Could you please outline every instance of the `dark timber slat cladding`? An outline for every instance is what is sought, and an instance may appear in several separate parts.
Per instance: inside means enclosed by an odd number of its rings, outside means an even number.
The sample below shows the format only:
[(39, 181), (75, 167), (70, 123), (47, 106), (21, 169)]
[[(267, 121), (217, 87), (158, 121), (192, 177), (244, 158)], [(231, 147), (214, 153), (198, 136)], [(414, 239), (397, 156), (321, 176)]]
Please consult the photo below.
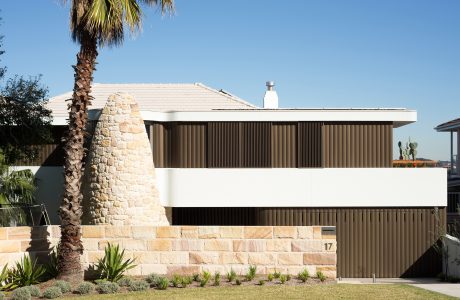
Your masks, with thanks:
[(258, 168), (271, 167), (271, 122), (242, 122), (240, 125), (240, 163), (239, 167), (244, 168)]
[(207, 168), (207, 154), (206, 156), (207, 148), (207, 144), (206, 123), (177, 123), (172, 126), (171, 137), (171, 167), (176, 168)]
[(321, 151), (322, 145), (322, 122), (298, 122), (298, 168), (317, 168), (322, 167), (322, 155)]
[(391, 123), (387, 122), (374, 123), (352, 122), (348, 122), (336, 123), (326, 122), (322, 128), (322, 146), (323, 166), (327, 168), (366, 167), (392, 167), (392, 133), (393, 127)]
[(274, 168), (297, 168), (297, 128), (296, 124), (290, 123), (272, 123), (271, 132), (271, 166)]
[(47, 144), (43, 145), (36, 145), (37, 151), (37, 156), (33, 159), (25, 159), (16, 161), (15, 165), (20, 166), (62, 166), (64, 163), (64, 153), (62, 144)]
[(308, 226), (315, 225), (336, 226), (337, 234), (337, 276), (342, 277), (371, 277), (375, 273), (376, 277), (412, 277), (435, 276), (441, 271), (441, 259), (433, 247), (446, 221), (446, 208), (440, 208), (437, 213), (435, 208), (173, 208), (173, 225), (267, 225), (290, 226), (299, 225)]
[(213, 168), (236, 168), (240, 166), (239, 152), (240, 146), (239, 123), (225, 122), (210, 122), (208, 125), (208, 167)]

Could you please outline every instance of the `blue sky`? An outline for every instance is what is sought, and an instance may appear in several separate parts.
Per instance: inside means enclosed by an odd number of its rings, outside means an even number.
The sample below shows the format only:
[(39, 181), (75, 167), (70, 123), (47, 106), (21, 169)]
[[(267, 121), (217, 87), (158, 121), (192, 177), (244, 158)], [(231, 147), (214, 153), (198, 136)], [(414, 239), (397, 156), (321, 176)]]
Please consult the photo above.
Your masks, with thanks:
[[(146, 9), (143, 31), (135, 37), (127, 36), (124, 47), (101, 49), (94, 82), (200, 82), (217, 89), (222, 88), (248, 101), (261, 105), (266, 80), (275, 80), (281, 107), (403, 107), (418, 110), (418, 122), (395, 130), (395, 142), (411, 137), (419, 142), (419, 156), (435, 159), (449, 159), (449, 134), (435, 132), (432, 128), (440, 123), (460, 116), (460, 1), (454, 0), (429, 1), (425, 0), (360, 0), (297, 1), (241, 0), (228, 1), (198, 0), (192, 1), (176, 0), (176, 16), (163, 18), (157, 9)], [(51, 96), (71, 90), (73, 83), (72, 67), (78, 48), (70, 39), (68, 27), (68, 7), (57, 0), (3, 1), (0, 7), (2, 20), (0, 31), (5, 37), (2, 63), (8, 66), (9, 74), (43, 75), (43, 82), (49, 86)]]

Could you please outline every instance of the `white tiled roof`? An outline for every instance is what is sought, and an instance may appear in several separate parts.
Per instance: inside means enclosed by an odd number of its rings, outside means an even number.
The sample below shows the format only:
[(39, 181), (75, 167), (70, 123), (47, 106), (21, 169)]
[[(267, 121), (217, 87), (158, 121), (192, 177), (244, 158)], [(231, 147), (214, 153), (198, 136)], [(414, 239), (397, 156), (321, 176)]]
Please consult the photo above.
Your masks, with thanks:
[[(89, 109), (96, 109), (103, 108), (109, 96), (114, 93), (119, 92), (124, 92), (128, 93), (134, 97), (138, 103), (141, 111), (165, 112), (176, 111), (207, 111), (219, 109), (253, 109), (257, 107), (239, 98), (224, 91), (218, 91), (208, 87), (200, 83), (182, 84), (155, 84), (151, 83), (143, 84), (108, 84), (94, 83), (92, 86), (92, 95), (94, 98)], [(52, 110), (54, 117), (63, 117), (68, 116), (67, 107), (68, 101), (65, 100), (72, 98), (72, 91), (67, 93), (52, 97), (48, 103), (48, 107)]]

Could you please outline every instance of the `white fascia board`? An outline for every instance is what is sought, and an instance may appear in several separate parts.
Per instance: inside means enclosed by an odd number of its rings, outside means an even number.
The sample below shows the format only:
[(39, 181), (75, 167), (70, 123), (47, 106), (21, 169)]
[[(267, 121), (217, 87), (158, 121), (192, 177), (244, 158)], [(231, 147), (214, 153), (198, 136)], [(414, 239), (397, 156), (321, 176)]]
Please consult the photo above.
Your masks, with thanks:
[(178, 169), (156, 168), (158, 186), (162, 205), (170, 207), (436, 207), (443, 207), (447, 205), (447, 181), (446, 170), (442, 168), (338, 168), (312, 169)]
[[(289, 121), (293, 122), (300, 121), (363, 121), (376, 122), (380, 121), (387, 122), (393, 122), (397, 127), (418, 121), (417, 120), (417, 112), (412, 110), (352, 110), (332, 110), (244, 110), (230, 111), (226, 110), (206, 111), (197, 112), (193, 111), (173, 112), (163, 112), (141, 111), (142, 118), (146, 121), (169, 122), (196, 122), (229, 121), (255, 122), (259, 121), (276, 122), (276, 121), (283, 122)], [(67, 125), (67, 117), (55, 117), (53, 121), (53, 125)], [(99, 110), (90, 110), (89, 117), (92, 121), (98, 119), (100, 112)]]

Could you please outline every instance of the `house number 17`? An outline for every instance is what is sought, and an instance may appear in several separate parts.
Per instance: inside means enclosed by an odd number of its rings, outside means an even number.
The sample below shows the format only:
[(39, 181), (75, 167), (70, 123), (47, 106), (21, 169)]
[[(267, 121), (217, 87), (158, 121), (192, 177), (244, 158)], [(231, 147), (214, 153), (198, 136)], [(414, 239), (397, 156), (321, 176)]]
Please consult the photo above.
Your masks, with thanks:
[(325, 245), (325, 250), (328, 251), (326, 250), (331, 250), (332, 248), (333, 243), (327, 243), (323, 244)]

